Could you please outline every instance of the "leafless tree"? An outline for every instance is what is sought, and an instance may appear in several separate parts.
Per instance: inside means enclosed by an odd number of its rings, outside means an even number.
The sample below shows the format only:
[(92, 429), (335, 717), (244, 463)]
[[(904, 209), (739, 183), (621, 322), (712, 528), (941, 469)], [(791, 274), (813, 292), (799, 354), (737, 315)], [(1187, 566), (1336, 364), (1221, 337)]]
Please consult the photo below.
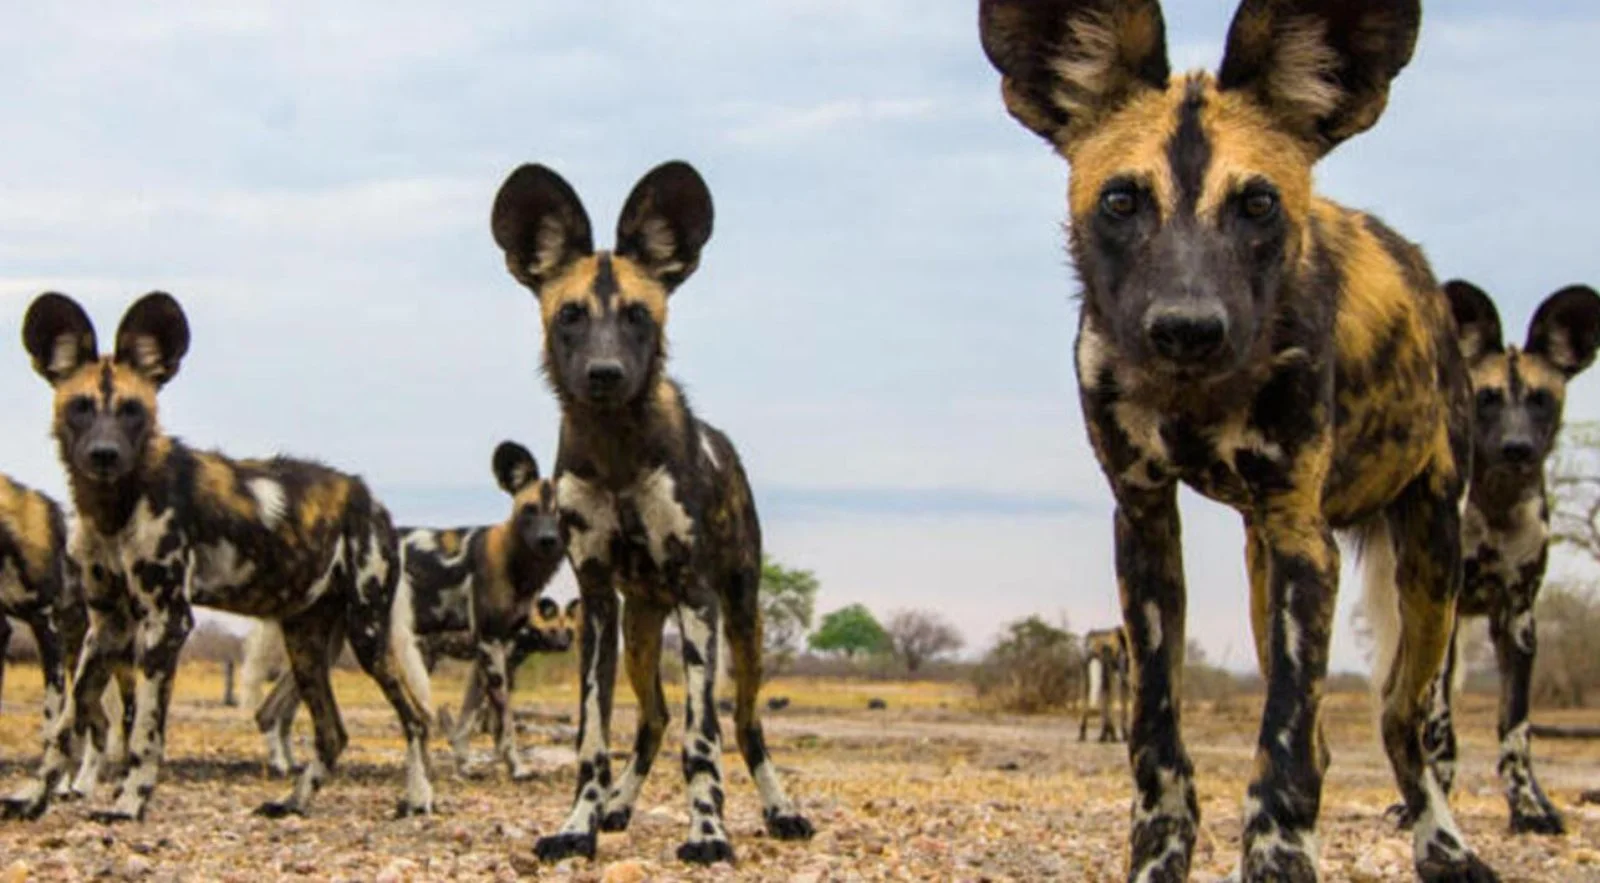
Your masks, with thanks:
[(924, 663), (959, 650), (965, 642), (953, 625), (931, 611), (905, 610), (893, 614), (887, 625), (887, 631), (892, 642), (895, 654), (901, 658), (910, 673), (915, 674)]

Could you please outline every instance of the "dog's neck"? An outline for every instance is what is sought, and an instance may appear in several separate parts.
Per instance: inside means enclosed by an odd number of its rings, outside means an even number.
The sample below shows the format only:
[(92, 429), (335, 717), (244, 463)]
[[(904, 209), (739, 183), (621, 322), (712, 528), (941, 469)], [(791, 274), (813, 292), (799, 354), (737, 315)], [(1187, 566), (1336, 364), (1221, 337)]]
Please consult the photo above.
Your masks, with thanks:
[(671, 459), (674, 451), (682, 445), (689, 412), (677, 385), (664, 375), (658, 374), (650, 385), (636, 398), (620, 406), (608, 408), (598, 408), (573, 401), (563, 401), (562, 460), (580, 473), (589, 472), (602, 484), (621, 486), (633, 480), (643, 472)]

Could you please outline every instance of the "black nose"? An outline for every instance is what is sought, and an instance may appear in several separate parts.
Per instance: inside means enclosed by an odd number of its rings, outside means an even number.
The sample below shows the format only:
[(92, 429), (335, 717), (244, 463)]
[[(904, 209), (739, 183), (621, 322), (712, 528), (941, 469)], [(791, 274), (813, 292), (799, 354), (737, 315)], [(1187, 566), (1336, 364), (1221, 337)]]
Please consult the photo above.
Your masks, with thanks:
[(559, 545), (559, 537), (555, 534), (549, 533), (547, 534), (541, 534), (537, 536), (537, 545), (544, 550), (551, 550)]
[(88, 450), (87, 455), (90, 465), (96, 470), (102, 472), (112, 472), (120, 463), (120, 452), (114, 445), (94, 445)]
[(1225, 315), (1218, 309), (1186, 306), (1157, 309), (1146, 317), (1145, 330), (1149, 341), (1156, 353), (1173, 362), (1188, 363), (1201, 361), (1217, 354), (1225, 342), (1228, 328)]
[(1522, 440), (1511, 440), (1503, 443), (1501, 450), (1502, 457), (1506, 462), (1517, 465), (1526, 465), (1534, 461), (1535, 455), (1534, 447), (1531, 442)]
[(592, 360), (587, 367), (587, 377), (591, 390), (595, 392), (613, 392), (620, 386), (624, 376), (623, 367), (619, 360)]

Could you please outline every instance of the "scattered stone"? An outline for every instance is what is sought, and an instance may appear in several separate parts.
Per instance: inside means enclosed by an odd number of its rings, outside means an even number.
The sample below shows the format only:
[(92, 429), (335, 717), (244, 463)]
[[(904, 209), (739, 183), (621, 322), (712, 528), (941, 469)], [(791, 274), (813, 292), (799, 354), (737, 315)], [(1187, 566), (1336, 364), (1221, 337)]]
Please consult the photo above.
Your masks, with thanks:
[(887, 710), (888, 704), (886, 700), (879, 698), (870, 698), (866, 707), (870, 710)]
[(776, 697), (770, 697), (767, 701), (766, 705), (768, 710), (776, 712), (787, 708), (792, 703), (788, 696), (778, 696)]

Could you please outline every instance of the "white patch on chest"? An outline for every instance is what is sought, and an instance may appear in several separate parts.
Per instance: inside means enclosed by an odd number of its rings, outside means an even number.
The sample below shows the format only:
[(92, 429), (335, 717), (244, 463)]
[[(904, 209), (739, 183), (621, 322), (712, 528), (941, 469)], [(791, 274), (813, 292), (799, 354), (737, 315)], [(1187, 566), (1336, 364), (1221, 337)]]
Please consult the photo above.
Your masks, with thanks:
[(563, 473), (556, 481), (557, 500), (563, 513), (581, 519), (581, 524), (573, 523), (568, 541), (569, 557), (575, 569), (592, 560), (604, 564), (609, 564), (611, 539), (618, 531), (618, 521), (615, 498), (612, 494), (570, 473)]
[(667, 540), (676, 538), (687, 546), (692, 545), (694, 525), (692, 519), (676, 498), (674, 480), (665, 467), (660, 467), (650, 473), (646, 474), (629, 494), (635, 501), (645, 529), (651, 558), (658, 563), (665, 561)]
[(643, 473), (633, 485), (619, 492), (612, 493), (567, 473), (557, 479), (557, 494), (562, 511), (580, 517), (587, 527), (572, 529), (568, 544), (569, 554), (576, 567), (590, 560), (609, 564), (611, 541), (621, 528), (617, 508), (625, 502), (635, 505), (644, 529), (648, 553), (657, 564), (665, 562), (668, 541), (674, 539), (691, 546), (694, 536), (694, 521), (677, 499), (675, 480), (664, 466)]
[(247, 485), (257, 501), (260, 521), (268, 530), (275, 529), (285, 514), (285, 496), (282, 486), (277, 481), (267, 478), (257, 478), (249, 481)]

